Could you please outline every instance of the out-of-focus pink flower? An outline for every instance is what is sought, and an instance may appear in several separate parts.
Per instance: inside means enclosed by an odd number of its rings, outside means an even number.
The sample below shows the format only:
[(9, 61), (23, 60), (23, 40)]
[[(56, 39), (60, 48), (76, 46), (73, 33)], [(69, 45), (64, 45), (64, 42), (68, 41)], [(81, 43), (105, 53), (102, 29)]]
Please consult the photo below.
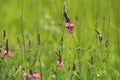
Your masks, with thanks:
[(74, 25), (70, 19), (68, 18), (66, 18), (66, 28), (67, 28), (69, 32), (73, 32), (74, 30)]
[(40, 74), (39, 73), (35, 71), (36, 72), (32, 72), (32, 70), (30, 70), (30, 74), (27, 76), (30, 78), (39, 79), (40, 78)]
[(71, 21), (70, 23), (66, 23), (66, 28), (67, 28), (69, 32), (73, 32), (74, 28), (74, 25)]
[(57, 65), (57, 67), (64, 66), (63, 62), (57, 61), (56, 67)]
[(63, 9), (64, 13), (63, 11), (63, 15), (65, 19), (66, 23), (66, 27), (70, 33), (73, 33), (74, 29), (74, 25), (71, 20), (68, 16), (66, 12), (66, 4), (64, 4)]
[(62, 63), (62, 58), (59, 52), (58, 58), (58, 62), (57, 60), (56, 66), (59, 67), (64, 66), (63, 61)]
[(39, 79), (40, 78), (40, 74), (37, 72), (33, 72), (33, 73), (32, 77), (36, 79)]
[(22, 76), (25, 77), (27, 76), (27, 73), (26, 72), (22, 72)]
[(9, 51), (8, 40), (7, 38), (6, 43), (6, 49), (2, 49), (2, 55), (6, 57), (11, 57), (11, 52)]
[(2, 55), (7, 57), (11, 57), (11, 55), (10, 51), (4, 50), (2, 51)]

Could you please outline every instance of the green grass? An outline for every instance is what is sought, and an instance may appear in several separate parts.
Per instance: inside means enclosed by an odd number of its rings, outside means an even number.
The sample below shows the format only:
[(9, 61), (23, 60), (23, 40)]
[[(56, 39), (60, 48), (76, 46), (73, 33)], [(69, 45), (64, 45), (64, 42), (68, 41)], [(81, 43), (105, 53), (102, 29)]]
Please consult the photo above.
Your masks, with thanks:
[[(6, 38), (9, 42), (9, 47), (13, 58), (3, 57), (1, 52), (0, 59), (0, 80), (31, 80), (26, 77), (22, 77), (21, 67), (25, 69), (28, 74), (30, 69), (31, 69), (40, 73), (41, 77), (40, 80), (120, 80), (120, 68), (119, 70), (120, 62), (120, 49), (119, 51), (120, 45), (120, 22), (119, 24), (120, 19), (119, 15), (120, 13), (120, 9), (119, 0), (23, 0), (23, 12), (22, 9), (22, 0), (0, 0), (0, 43), (5, 49), (5, 40), (3, 40), (3, 30), (6, 29)], [(65, 23), (64, 18), (62, 14), (62, 7), (64, 2), (66, 2), (67, 8), (67, 12), (75, 26), (74, 35), (73, 35), (76, 45), (69, 33), (65, 27)], [(60, 50), (61, 51), (62, 59), (65, 66), (58, 68), (56, 67), (56, 63), (58, 59), (56, 52)], [(103, 39), (102, 43), (100, 43), (95, 31), (96, 28), (102, 35)], [(25, 49), (23, 43), (24, 43), (22, 34), (24, 35), (25, 44), (30, 41), (31, 45), (25, 45)], [(37, 44), (38, 38), (38, 33), (40, 33), (40, 45)], [(63, 48), (60, 47), (61, 36), (63, 39)], [(108, 47), (105, 47), (106, 40), (108, 40)], [(21, 23), (22, 22), (24, 34), (22, 32), (22, 27)], [(84, 49), (78, 50), (79, 47)], [(20, 38), (18, 43), (17, 38)], [(22, 21), (20, 19), (22, 16)], [(78, 17), (78, 20), (75, 19)]]

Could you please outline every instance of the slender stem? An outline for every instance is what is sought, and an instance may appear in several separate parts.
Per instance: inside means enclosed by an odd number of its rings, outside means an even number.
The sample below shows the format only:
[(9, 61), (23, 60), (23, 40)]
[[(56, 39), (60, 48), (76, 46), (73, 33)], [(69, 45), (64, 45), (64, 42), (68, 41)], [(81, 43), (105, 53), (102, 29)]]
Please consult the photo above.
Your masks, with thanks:
[[(81, 67), (80, 58), (80, 50), (77, 50), (78, 57), (78, 61), (79, 71), (79, 75), (81, 71)], [(78, 45), (75, 39), (74, 38), (73, 34), (71, 32), (70, 35), (75, 45), (75, 47), (78, 47)], [(74, 57), (74, 59), (75, 59), (75, 58)]]
[[(107, 42), (106, 43), (107, 46), (106, 47), (107, 48), (107, 55), (106, 55), (107, 56), (107, 59), (106, 60), (108, 61), (106, 62), (107, 71), (109, 71), (109, 56), (111, 55), (109, 54), (109, 46), (110, 46), (110, 17), (108, 18), (108, 32), (107, 32)], [(108, 75), (110, 77), (109, 74)], [(108, 72), (108, 73), (110, 73)]]
[(35, 6), (36, 4), (35, 9), (35, 15), (36, 13), (35, 20), (35, 25), (37, 28), (37, 33), (38, 33), (37, 37), (38, 39), (37, 40), (38, 50), (40, 50), (40, 51), (37, 52), (40, 52), (39, 54), (39, 66), (40, 64), (39, 68), (40, 66), (39, 71), (41, 76), (41, 80), (43, 79), (42, 75), (42, 71), (41, 60), (41, 54), (40, 56), (41, 50), (41, 46), (40, 35), (39, 27), (38, 18), (38, 6), (39, 0), (35, 0)]
[(43, 79), (42, 72), (41, 62), (40, 53), (39, 55), (39, 60), (40, 68), (41, 80)]
[[(40, 66), (39, 66), (40, 68), (39, 69), (41, 70), (39, 71), (41, 75), (41, 80), (44, 78), (42, 77), (41, 55), (40, 54), (41, 53), (41, 47), (40, 44), (38, 44), (38, 50), (40, 50), (40, 53), (39, 53), (39, 64)], [(40, 38), (40, 34), (38, 38)], [(37, 41), (40, 42), (40, 41)], [(39, 39), (40, 40), (40, 39)], [(39, 51), (38, 51), (39, 52)]]
[(25, 71), (27, 67), (27, 61), (26, 60), (28, 59), (26, 59), (25, 46), (25, 45), (24, 32), (24, 30), (23, 25), (24, 27), (23, 22), (23, 0), (21, 0), (21, 15), (20, 19), (21, 25), (22, 36), (23, 42), (23, 48), (24, 52), (23, 52), (25, 55), (25, 64), (26, 62), (25, 67)]
[(71, 37), (76, 48), (77, 46), (78, 48), (78, 45), (75, 39), (74, 38), (73, 34), (69, 32), (69, 34)]
[[(119, 43), (120, 45), (119, 36), (119, 31), (118, 29), (117, 36), (117, 42), (118, 46), (117, 44), (118, 50), (117, 48), (118, 52), (117, 50), (118, 54), (116, 55), (119, 56), (120, 54), (119, 55), (120, 51), (119, 49), (120, 49)], [(120, 72), (119, 66), (117, 65), (119, 61), (117, 61), (117, 62), (116, 66), (118, 71)], [(118, 58), (117, 56), (117, 60), (119, 60)]]
[[(93, 53), (92, 61), (93, 59), (92, 68), (92, 80), (95, 80), (95, 75), (94, 77), (95, 71), (95, 61), (96, 55), (95, 57), (96, 53), (97, 52)], [(96, 10), (95, 23), (95, 29), (99, 28), (98, 27), (98, 13), (99, 1), (97, 1), (97, 5), (96, 8), (97, 6)], [(98, 44), (97, 37), (96, 35), (96, 43), (98, 49)]]
[(43, 79), (42, 72), (41, 59), (41, 54), (40, 56), (41, 51), (40, 43), (39, 45), (38, 43), (38, 50), (40, 50), (40, 51), (37, 52), (40, 52), (39, 55), (39, 63), (40, 67), (39, 65), (40, 69), (39, 67), (40, 72), (39, 70), (41, 76), (41, 80)]
[(35, 19), (35, 26), (37, 27), (37, 31), (39, 34), (39, 22), (38, 24), (39, 14), (38, 16), (39, 12), (38, 8), (39, 0), (35, 0), (35, 16), (36, 14)]
[(103, 16), (103, 20), (102, 31), (104, 33), (105, 21), (105, 16)]
[(22, 44), (21, 46), (20, 41), (18, 37), (17, 40), (17, 41), (19, 45), (20, 53), (20, 64), (22, 67)]
[(110, 18), (109, 16), (108, 23), (108, 32), (107, 36), (108, 44), (108, 52), (107, 50), (108, 54), (107, 52), (108, 56), (108, 62), (109, 60), (109, 41), (110, 37), (109, 39), (110, 35)]

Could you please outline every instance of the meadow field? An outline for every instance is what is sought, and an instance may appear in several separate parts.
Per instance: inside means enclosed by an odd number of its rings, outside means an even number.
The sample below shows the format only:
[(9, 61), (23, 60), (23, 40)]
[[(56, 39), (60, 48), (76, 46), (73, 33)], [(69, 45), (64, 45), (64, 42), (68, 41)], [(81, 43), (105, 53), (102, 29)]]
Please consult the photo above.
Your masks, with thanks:
[(0, 0), (0, 80), (120, 80), (120, 0)]

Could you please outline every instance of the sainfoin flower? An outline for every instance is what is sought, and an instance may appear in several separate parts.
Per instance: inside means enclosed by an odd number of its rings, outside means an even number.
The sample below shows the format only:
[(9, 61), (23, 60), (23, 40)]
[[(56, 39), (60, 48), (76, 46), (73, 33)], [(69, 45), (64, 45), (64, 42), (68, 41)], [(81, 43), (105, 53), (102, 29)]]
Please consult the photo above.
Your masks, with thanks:
[(63, 62), (59, 61), (58, 60), (56, 65), (57, 67), (64, 66)]
[(66, 23), (66, 27), (70, 33), (73, 33), (74, 29), (74, 25), (71, 20), (68, 16), (66, 10), (66, 3), (64, 3), (63, 8), (63, 15), (65, 19)]
[(70, 19), (68, 18), (66, 18), (66, 28), (67, 28), (69, 32), (73, 32), (74, 30), (74, 25)]
[(3, 49), (2, 54), (3, 56), (10, 57), (11, 55), (10, 51), (4, 50)]
[(6, 49), (2, 49), (2, 55), (6, 57), (10, 57), (11, 56), (11, 52), (9, 51), (8, 40), (6, 40)]
[(60, 54), (59, 52), (58, 60), (56, 64), (57, 67), (65, 66), (64, 65), (62, 61), (62, 59)]
[(40, 78), (40, 74), (39, 73), (35, 71), (36, 72), (32, 72), (32, 70), (30, 70), (30, 74), (27, 76), (30, 78), (39, 79)]

